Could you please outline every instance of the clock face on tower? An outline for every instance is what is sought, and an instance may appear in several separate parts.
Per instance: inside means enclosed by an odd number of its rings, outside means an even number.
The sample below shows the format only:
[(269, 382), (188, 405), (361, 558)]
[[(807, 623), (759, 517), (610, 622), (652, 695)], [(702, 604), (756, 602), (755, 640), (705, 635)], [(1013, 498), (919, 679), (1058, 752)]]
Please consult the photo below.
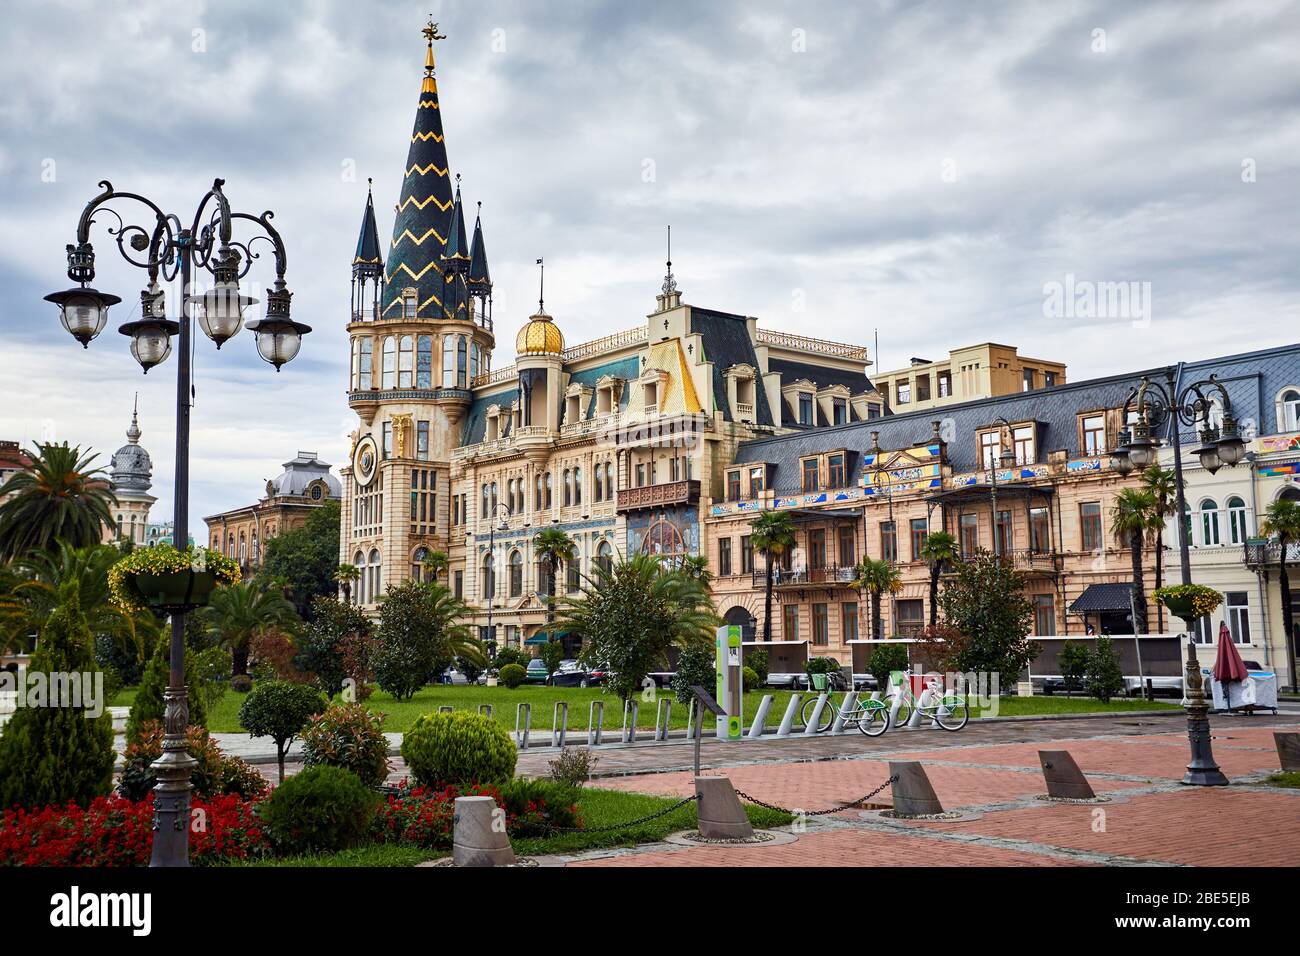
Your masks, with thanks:
[(374, 479), (378, 456), (375, 442), (372, 436), (366, 435), (358, 442), (353, 455), (353, 476), (359, 486), (367, 486)]

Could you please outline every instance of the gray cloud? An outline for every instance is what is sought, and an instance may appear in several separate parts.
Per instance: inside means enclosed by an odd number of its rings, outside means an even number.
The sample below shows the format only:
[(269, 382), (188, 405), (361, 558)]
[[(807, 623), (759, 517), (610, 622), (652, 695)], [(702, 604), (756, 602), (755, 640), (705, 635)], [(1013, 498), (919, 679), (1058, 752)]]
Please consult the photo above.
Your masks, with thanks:
[[(535, 257), (548, 259), (547, 304), (571, 342), (637, 325), (652, 306), (662, 270), (664, 225), (674, 225), (674, 267), (688, 302), (758, 315), (765, 324), (869, 343), (878, 328), (884, 367), (988, 338), (1068, 361), (1074, 378), (1288, 341), (1300, 323), (1297, 293), (1300, 14), (1295, 4), (1262, 2), (1017, 4), (911, 3), (460, 3), (434, 5), (444, 33), (438, 69), (450, 158), (470, 201), (481, 200), (498, 296), (500, 366), (535, 300)], [(296, 316), (316, 327), (299, 358), (278, 375), (259, 361), (246, 334), (219, 352), (199, 341), (193, 518), (255, 499), (264, 480), (299, 448), (314, 448), (335, 464), (344, 457), (347, 273), (369, 176), (373, 176), (382, 232), (389, 230), (419, 86), (424, 8), (404, 3), (113, 3), (70, 0), (8, 13), (0, 53), (0, 307), (3, 311), (0, 435), (32, 440), (55, 421), (58, 435), (109, 452), (120, 444), (136, 388), (164, 503), (171, 489), (172, 365), (142, 378), (112, 330), (83, 352), (63, 333), (41, 295), (64, 285), (62, 253), (81, 207), (103, 177), (186, 211), (215, 175), (239, 208), (273, 209), (288, 244)], [(1065, 277), (1151, 282), (1155, 304), (1151, 327), (1044, 319), (1042, 284)], [(141, 283), (97, 230), (101, 286), (125, 298), (112, 323), (124, 321)], [(1241, 182), (1244, 160), (1256, 163), (1257, 182)], [(251, 277), (265, 288), (270, 269), (259, 261)], [(1093, 52), (1093, 30), (1105, 30), (1106, 51)]]

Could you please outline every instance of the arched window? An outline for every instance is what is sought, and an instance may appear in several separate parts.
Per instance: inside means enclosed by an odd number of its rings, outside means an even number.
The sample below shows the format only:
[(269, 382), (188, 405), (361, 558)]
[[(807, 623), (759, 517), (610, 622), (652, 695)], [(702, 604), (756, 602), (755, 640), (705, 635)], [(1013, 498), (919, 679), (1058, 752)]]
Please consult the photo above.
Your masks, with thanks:
[(396, 348), (394, 338), (390, 336), (384, 338), (382, 357), (382, 387), (386, 389), (393, 388), (395, 383), (396, 361)]
[(607, 573), (611, 570), (613, 561), (613, 549), (607, 541), (601, 541), (597, 548), (594, 561), (595, 564)]
[(484, 557), (482, 567), (482, 596), (484, 600), (490, 600), (494, 597), (496, 589), (495, 576), (495, 561), (494, 557), (491, 553), (487, 553)]
[(411, 292), (406, 292), (403, 298), (404, 304), (403, 313), (405, 318), (415, 318), (417, 313), (417, 304), (416, 295)]
[(464, 336), (459, 336), (457, 342), (457, 387), (462, 388), (466, 388), (467, 357), (466, 350), (466, 340)]
[(241, 566), (245, 566), (247, 563), (247, 545), (245, 533), (241, 531), (239, 539), (239, 562)]
[(482, 498), (479, 518), (490, 518), (490, 503), (489, 486), (485, 483), (482, 487)]
[(1229, 537), (1229, 543), (1233, 545), (1244, 545), (1247, 539), (1246, 508), (1244, 500), (1238, 496), (1231, 496), (1226, 503), (1228, 515)]
[(1293, 432), (1300, 431), (1300, 389), (1288, 387), (1280, 394), (1278, 402), (1278, 426), (1280, 432)]
[(1213, 499), (1205, 499), (1200, 503), (1201, 526), (1201, 545), (1206, 546), (1217, 546), (1221, 544), (1219, 522), (1219, 512), (1217, 504)]
[(514, 514), (515, 490), (515, 479), (511, 478), (506, 482), (507, 493), (506, 502), (507, 510)]
[(251, 543), (252, 563), (256, 566), (259, 562), (259, 543), (257, 534), (253, 533), (251, 537)]
[(610, 501), (615, 498), (615, 488), (612, 470), (612, 463), (606, 462), (604, 466), (606, 491), (607, 497)]
[(477, 343), (471, 342), (470, 349), (470, 361), (469, 374), (471, 382), (479, 375), (479, 349)]
[(514, 549), (509, 558), (509, 585), (511, 597), (521, 597), (523, 589), (523, 559), (520, 551)]
[(551, 594), (554, 581), (550, 560), (546, 557), (537, 561), (535, 570), (536, 576), (536, 592), (540, 597), (545, 598)]
[(381, 578), (380, 555), (378, 549), (372, 549), (369, 555), (369, 566), (368, 571), (370, 578), (367, 593), (369, 603), (376, 603), (381, 593)]
[(551, 473), (547, 472), (544, 477), (544, 484), (545, 498), (544, 507), (548, 509), (552, 507), (553, 502), (552, 487), (552, 478)]
[(411, 388), (413, 384), (414, 346), (414, 337), (410, 335), (405, 335), (400, 338), (399, 347), (399, 355), (397, 384), (399, 388)]
[(563, 472), (563, 505), (567, 507), (572, 504), (572, 479), (570, 469), (565, 468)]
[(574, 468), (574, 505), (582, 505), (582, 476), (581, 467)]
[(412, 580), (419, 582), (426, 580), (427, 573), (424, 567), (424, 563), (427, 559), (429, 555), (429, 550), (425, 547), (418, 547), (412, 555), (411, 576)]
[(534, 511), (540, 511), (544, 508), (543, 487), (543, 476), (539, 474), (535, 476), (534, 501)]
[(352, 563), (358, 569), (359, 575), (355, 581), (350, 583), (352, 592), (351, 597), (356, 604), (366, 604), (366, 594), (365, 590), (366, 580), (365, 568), (366, 560), (363, 552), (359, 551), (354, 554)]
[(428, 335), (420, 335), (417, 340), (416, 367), (416, 380), (415, 384), (417, 388), (428, 389), (432, 387), (432, 337)]
[(597, 503), (604, 499), (603, 467), (598, 463), (595, 467), (594, 486), (594, 498)]
[(373, 387), (372, 379), (373, 361), (373, 339), (369, 336), (360, 338), (360, 349), (358, 379), (358, 389), (369, 389)]
[(516, 490), (515, 511), (519, 513), (523, 513), (525, 506), (525, 502), (524, 481), (522, 477), (516, 481)]
[(455, 370), (455, 338), (449, 335), (443, 339), (443, 356), (441, 382), (441, 388), (455, 388), (454, 380)]
[(568, 593), (577, 592), (580, 588), (581, 560), (581, 548), (575, 543), (574, 551), (570, 560), (565, 563), (566, 589)]
[(490, 497), (490, 512), (488, 517), (494, 520), (499, 500), (498, 491), (498, 486), (496, 482), (492, 482), (490, 488), (491, 492)]

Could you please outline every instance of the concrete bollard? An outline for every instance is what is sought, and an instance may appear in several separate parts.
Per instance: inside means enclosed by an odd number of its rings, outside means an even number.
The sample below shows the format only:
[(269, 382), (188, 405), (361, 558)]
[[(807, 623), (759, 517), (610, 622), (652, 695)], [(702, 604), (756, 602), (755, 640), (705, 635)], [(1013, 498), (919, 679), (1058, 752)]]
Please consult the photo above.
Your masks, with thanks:
[(1096, 795), (1086, 778), (1071, 755), (1068, 751), (1040, 751), (1038, 755), (1050, 797), (1068, 799), (1095, 799)]
[(494, 798), (486, 796), (457, 797), (454, 806), (453, 829), (453, 861), (456, 866), (467, 867), (509, 866), (515, 863), (515, 855), (505, 828), (504, 814), (500, 813)]
[(817, 734), (821, 716), (824, 710), (827, 705), (828, 697), (827, 693), (820, 693), (817, 697), (813, 712), (803, 732), (804, 736), (813, 736)]
[(1274, 732), (1274, 738), (1280, 764), (1280, 769), (1285, 772), (1300, 771), (1300, 733), (1292, 732)]
[(768, 694), (762, 698), (747, 735), (748, 739), (758, 739), (764, 734), (767, 717), (774, 699), (774, 695)]
[(831, 735), (839, 735), (844, 733), (844, 726), (846, 719), (846, 715), (857, 709), (857, 703), (858, 691), (848, 691), (835, 718), (830, 731)]
[(893, 811), (896, 816), (904, 817), (940, 814), (945, 812), (920, 762), (912, 761), (889, 761), (889, 772), (891, 777), (896, 777), (891, 786)]
[(587, 734), (587, 742), (588, 746), (600, 745), (603, 727), (603, 701), (592, 700), (589, 707), (589, 722)]
[(625, 704), (623, 719), (622, 736), (622, 743), (631, 743), (636, 741), (636, 728), (638, 717), (638, 705), (636, 701), (629, 699)]
[(695, 781), (699, 832), (703, 838), (732, 840), (753, 838), (753, 828), (729, 779), (725, 777), (706, 777), (696, 776)]
[(786, 710), (778, 729), (776, 737), (781, 738), (790, 736), (792, 730), (794, 719), (798, 711), (802, 698), (802, 694), (796, 690), (791, 696)]
[[(531, 716), (531, 704), (526, 702), (517, 703), (515, 736), (517, 748), (527, 750), (530, 730)], [(521, 716), (522, 718), (522, 733), (521, 730)]]
[(668, 697), (659, 698), (657, 705), (655, 739), (657, 741), (666, 741), (668, 737), (668, 732), (671, 719), (672, 699)]
[(564, 747), (567, 733), (568, 703), (564, 701), (556, 701), (553, 710), (553, 717), (551, 737), (551, 746)]
[(493, 715), (493, 705), (489, 703), (490, 704), (480, 704), (477, 711), (479, 715), (491, 718)]

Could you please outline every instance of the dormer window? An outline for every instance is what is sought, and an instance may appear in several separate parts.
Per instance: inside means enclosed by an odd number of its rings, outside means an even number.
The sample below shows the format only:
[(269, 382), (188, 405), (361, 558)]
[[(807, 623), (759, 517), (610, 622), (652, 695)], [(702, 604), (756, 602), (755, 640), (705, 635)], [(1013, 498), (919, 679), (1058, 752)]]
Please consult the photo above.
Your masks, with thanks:
[(753, 366), (743, 363), (728, 367), (725, 373), (729, 395), (736, 421), (753, 422), (755, 418), (756, 386), (757, 371)]
[(489, 406), (486, 412), (485, 441), (496, 441), (501, 437), (500, 420), (500, 407), (494, 404)]
[(799, 424), (811, 427), (814, 423), (814, 397), (812, 393), (808, 392), (799, 393), (798, 400), (798, 414)]
[(726, 499), (729, 501), (736, 501), (740, 499), (741, 495), (741, 474), (739, 470), (727, 471), (726, 480)]
[(590, 387), (575, 382), (566, 389), (564, 423), (568, 425), (572, 425), (584, 420), (586, 416), (586, 410), (590, 405), (592, 391)]
[(416, 317), (417, 309), (417, 290), (411, 288), (403, 289), (402, 297), (403, 301), (403, 318), (412, 319)]
[(841, 488), (846, 486), (846, 474), (845, 455), (842, 451), (828, 456), (828, 470), (829, 488)]
[(597, 416), (606, 416), (618, 410), (624, 384), (623, 380), (605, 374), (598, 379), (595, 386), (596, 398), (595, 412)]
[(749, 492), (751, 496), (758, 496), (765, 490), (765, 468), (761, 466), (749, 469)]
[(819, 465), (819, 459), (815, 457), (801, 460), (801, 490), (806, 493), (820, 490)]
[(643, 388), (643, 402), (646, 414), (652, 414), (658, 412), (659, 396), (659, 392), (658, 383), (653, 382), (651, 383), (646, 383)]

